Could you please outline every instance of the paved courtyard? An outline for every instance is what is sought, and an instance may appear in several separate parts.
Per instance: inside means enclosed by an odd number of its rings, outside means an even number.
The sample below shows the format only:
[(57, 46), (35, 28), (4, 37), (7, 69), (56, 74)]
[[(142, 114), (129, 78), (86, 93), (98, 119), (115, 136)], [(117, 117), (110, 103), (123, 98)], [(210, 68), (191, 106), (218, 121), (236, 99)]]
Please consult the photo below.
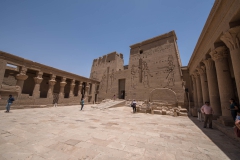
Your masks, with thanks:
[(156, 115), (144, 114), (140, 113), (132, 114), (130, 107), (122, 107), (103, 110), (93, 109), (89, 105), (85, 105), (84, 111), (79, 111), (80, 106), (69, 106), (53, 108), (41, 108), (31, 109), (11, 110), (11, 113), (0, 112), (0, 160), (6, 160), (24, 159), (38, 160), (53, 159), (51, 160), (100, 159), (113, 160), (121, 159), (132, 160), (130, 159), (140, 160), (144, 159), (149, 160), (153, 159), (164, 160), (211, 159), (216, 160), (235, 159), (239, 159), (240, 155), (239, 149), (233, 141), (217, 130), (204, 129), (197, 127), (203, 124), (187, 117), (176, 117)]

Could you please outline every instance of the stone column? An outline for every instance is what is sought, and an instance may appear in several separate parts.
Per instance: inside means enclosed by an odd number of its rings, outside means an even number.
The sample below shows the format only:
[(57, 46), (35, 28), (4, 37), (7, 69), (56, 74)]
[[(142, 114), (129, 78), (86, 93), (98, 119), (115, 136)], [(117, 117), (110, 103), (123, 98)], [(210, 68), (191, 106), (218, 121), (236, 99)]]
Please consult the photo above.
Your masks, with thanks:
[(60, 99), (64, 98), (65, 95), (64, 90), (65, 85), (67, 84), (66, 79), (67, 78), (63, 77), (61, 82), (60, 83), (60, 90), (59, 97)]
[(91, 100), (93, 104), (95, 104), (95, 100), (96, 88), (96, 84), (94, 83), (92, 83), (91, 91), (92, 99)]
[(215, 116), (218, 117), (222, 115), (221, 108), (220, 98), (219, 94), (219, 90), (217, 81), (217, 77), (215, 68), (214, 61), (210, 58), (206, 60), (203, 60), (204, 65), (205, 63), (207, 78), (209, 94), (210, 104), (213, 109), (214, 113)]
[(34, 77), (35, 84), (33, 92), (33, 95), (31, 95), (35, 98), (40, 98), (40, 85), (43, 79), (42, 77), (43, 73), (44, 72), (39, 72), (41, 71), (38, 72), (36, 77)]
[(80, 80), (78, 88), (78, 97), (82, 98), (82, 82)]
[(71, 81), (70, 88), (69, 98), (74, 97), (74, 90), (75, 84), (75, 80), (74, 79)]
[(20, 72), (20, 73), (16, 75), (17, 82), (16, 85), (17, 86), (19, 87), (18, 97), (22, 92), (22, 88), (23, 90), (24, 81), (29, 77), (26, 75), (27, 69), (26, 67), (21, 67)]
[(204, 103), (207, 101), (209, 101), (209, 93), (208, 89), (207, 78), (206, 73), (205, 66), (200, 66), (202, 67), (197, 68), (199, 75), (200, 73), (200, 78), (202, 90), (203, 102)]
[(230, 105), (229, 100), (230, 99), (233, 97), (234, 97), (234, 93), (232, 81), (229, 67), (228, 60), (228, 51), (226, 47), (224, 46), (220, 46), (222, 47), (218, 47), (210, 53), (210, 54), (212, 58), (215, 62), (217, 77), (218, 84), (220, 97), (221, 106), (222, 112), (222, 116), (225, 117), (231, 117), (230, 112), (228, 109)]
[(50, 80), (49, 81), (49, 89), (47, 94), (47, 98), (53, 98), (53, 94), (54, 86), (56, 83), (56, 79), (55, 81), (56, 76), (54, 75), (52, 75)]
[(7, 63), (5, 60), (1, 59), (0, 60), (0, 89), (4, 78), (5, 71)]
[(88, 103), (89, 93), (89, 89), (90, 87), (89, 82), (86, 82), (85, 93), (84, 98), (85, 98), (87, 103)]
[(231, 58), (232, 62), (234, 75), (236, 83), (238, 95), (238, 96), (240, 100), (240, 26), (239, 26), (232, 28), (228, 30), (228, 31), (223, 34), (220, 39), (226, 44), (230, 51)]
[(197, 93), (196, 81), (194, 75), (191, 75), (193, 84), (193, 94), (194, 104), (194, 108), (197, 108), (198, 106)]
[(197, 94), (198, 104), (198, 108), (202, 107), (203, 103), (203, 99), (202, 92), (201, 82), (199, 73), (195, 73), (196, 84), (197, 90)]

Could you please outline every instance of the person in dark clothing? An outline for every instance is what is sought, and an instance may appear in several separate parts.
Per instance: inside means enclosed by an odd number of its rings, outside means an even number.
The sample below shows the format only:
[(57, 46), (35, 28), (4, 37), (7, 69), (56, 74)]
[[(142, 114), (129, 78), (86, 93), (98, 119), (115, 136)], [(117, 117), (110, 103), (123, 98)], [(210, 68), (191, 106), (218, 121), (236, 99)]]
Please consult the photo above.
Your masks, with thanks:
[(81, 102), (81, 111), (83, 109), (84, 105), (84, 99), (82, 97)]
[(133, 100), (131, 105), (133, 109), (133, 113), (137, 112), (136, 111), (136, 102), (137, 101)]
[(9, 95), (9, 98), (7, 102), (6, 108), (6, 112), (9, 112), (10, 110), (10, 108), (14, 100), (15, 99), (11, 96), (13, 95)]
[(228, 109), (230, 109), (233, 120), (235, 121), (237, 114), (238, 108), (236, 104), (234, 99), (233, 98), (229, 100), (230, 102), (230, 108)]

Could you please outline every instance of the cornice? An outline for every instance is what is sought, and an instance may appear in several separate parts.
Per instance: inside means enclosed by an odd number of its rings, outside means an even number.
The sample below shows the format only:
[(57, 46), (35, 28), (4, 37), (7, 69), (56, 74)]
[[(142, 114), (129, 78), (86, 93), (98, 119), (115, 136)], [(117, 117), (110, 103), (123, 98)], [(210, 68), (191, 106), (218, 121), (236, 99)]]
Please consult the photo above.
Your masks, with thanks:
[(160, 35), (159, 36), (148, 39), (139, 43), (134, 44), (130, 46), (131, 49), (140, 47), (142, 46), (156, 41), (170, 37), (174, 36), (172, 37), (176, 38), (174, 39), (177, 40), (177, 37), (174, 30), (172, 31), (171, 31), (167, 33)]

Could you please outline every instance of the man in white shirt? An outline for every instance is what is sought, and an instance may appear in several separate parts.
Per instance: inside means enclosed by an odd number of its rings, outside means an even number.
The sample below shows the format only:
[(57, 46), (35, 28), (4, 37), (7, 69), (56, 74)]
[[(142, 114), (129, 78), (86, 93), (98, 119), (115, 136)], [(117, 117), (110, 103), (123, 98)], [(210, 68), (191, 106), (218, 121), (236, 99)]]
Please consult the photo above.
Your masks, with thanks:
[(207, 126), (207, 122), (209, 122), (209, 128), (212, 129), (212, 125), (213, 111), (212, 107), (211, 107), (209, 102), (205, 102), (205, 106), (204, 104), (201, 108), (201, 111), (204, 115), (204, 128), (208, 127)]

